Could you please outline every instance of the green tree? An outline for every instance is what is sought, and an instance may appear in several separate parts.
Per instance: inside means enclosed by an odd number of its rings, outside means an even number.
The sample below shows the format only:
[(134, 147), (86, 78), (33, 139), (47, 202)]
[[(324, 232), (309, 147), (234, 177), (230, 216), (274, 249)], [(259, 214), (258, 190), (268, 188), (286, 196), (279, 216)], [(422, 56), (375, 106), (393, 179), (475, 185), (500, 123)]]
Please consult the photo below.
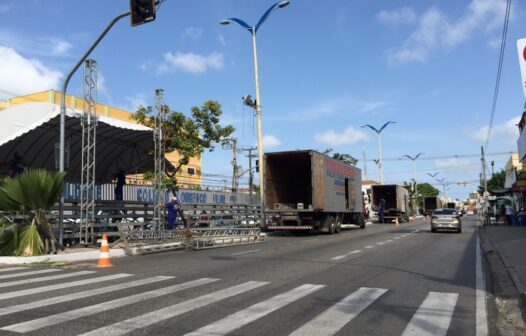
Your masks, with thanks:
[[(175, 166), (166, 167), (166, 174), (168, 178), (165, 183), (173, 192), (177, 185), (176, 175), (182, 166), (189, 163), (190, 158), (199, 156), (206, 150), (213, 151), (216, 144), (221, 143), (236, 130), (232, 125), (221, 126), (219, 117), (223, 114), (220, 103), (208, 99), (200, 108), (195, 106), (191, 108), (191, 116), (187, 116), (181, 112), (173, 111), (166, 105), (162, 107), (165, 112), (165, 121), (163, 125), (163, 143), (165, 152), (172, 152), (176, 150), (179, 154), (179, 160)], [(146, 126), (153, 127), (155, 114), (151, 106), (145, 107), (141, 106), (131, 117), (135, 121)]]
[(440, 191), (428, 183), (420, 183), (422, 184), (417, 184), (417, 189), (422, 198), (429, 197), (435, 197), (439, 195)]
[[(421, 206), (425, 197), (438, 196), (439, 194), (439, 190), (433, 187), (431, 184), (427, 183), (417, 183), (417, 190), (419, 195), (418, 200), (418, 206)], [(415, 184), (411, 182), (411, 183), (404, 181), (403, 183), (403, 187), (408, 190), (410, 198), (411, 199), (413, 199), (415, 195), (414, 196), (414, 191), (413, 184)]]
[(339, 161), (345, 164), (353, 166), (357, 164), (358, 160), (349, 154), (335, 153), (332, 154), (332, 157), (331, 155), (332, 149), (327, 149), (322, 153), (329, 156), (330, 156), (334, 159)]
[[(493, 174), (491, 178), (487, 181), (487, 185), (488, 191), (496, 190), (504, 188), (506, 174), (504, 169), (502, 169), (502, 170), (498, 172)], [(484, 185), (482, 180), (480, 186), (479, 184), (478, 193), (482, 195), (484, 191)]]
[(0, 230), (0, 249), (5, 251), (11, 249), (15, 255), (38, 255), (44, 252), (55, 251), (58, 243), (52, 232), (47, 216), (51, 208), (58, 200), (63, 190), (63, 184), (65, 173), (51, 172), (41, 169), (29, 169), (15, 178), (5, 178), (0, 188), (0, 211), (11, 212), (28, 216), (28, 222), (20, 224), (4, 224)]

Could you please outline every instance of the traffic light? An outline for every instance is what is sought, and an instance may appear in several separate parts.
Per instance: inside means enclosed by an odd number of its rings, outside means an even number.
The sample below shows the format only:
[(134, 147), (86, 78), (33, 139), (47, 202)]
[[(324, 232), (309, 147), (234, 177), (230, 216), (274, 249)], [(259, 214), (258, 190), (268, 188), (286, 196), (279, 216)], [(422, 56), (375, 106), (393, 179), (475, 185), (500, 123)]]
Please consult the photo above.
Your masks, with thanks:
[(256, 172), (259, 172), (259, 160), (257, 159), (256, 158), (255, 163), (256, 167), (255, 168)]
[(143, 24), (155, 20), (155, 0), (130, 0), (130, 6), (131, 26), (135, 26)]

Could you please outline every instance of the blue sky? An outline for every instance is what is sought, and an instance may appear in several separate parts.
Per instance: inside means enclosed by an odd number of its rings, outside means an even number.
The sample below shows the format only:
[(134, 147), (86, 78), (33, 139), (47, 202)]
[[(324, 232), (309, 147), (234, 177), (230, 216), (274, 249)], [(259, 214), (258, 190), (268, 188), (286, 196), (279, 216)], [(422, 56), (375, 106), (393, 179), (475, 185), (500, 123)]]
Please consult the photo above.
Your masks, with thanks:
[[(378, 168), (372, 160), (378, 157), (377, 135), (360, 125), (370, 124), (378, 128), (389, 120), (398, 121), (381, 132), (385, 183), (401, 183), (413, 177), (412, 161), (398, 159), (404, 155), (424, 154), (416, 162), (416, 181), (437, 184), (427, 173), (433, 173), (451, 183), (468, 181), (467, 186), (452, 184), (446, 193), (453, 198), (464, 198), (475, 189), (481, 171), (479, 153), (486, 140), (493, 98), (506, 0), (387, 1), (309, 0), (292, 0), (289, 6), (273, 13), (258, 32), (257, 39), (265, 151), (332, 148), (336, 152), (351, 154), (360, 160), (358, 166), (364, 169), (363, 152), (367, 157), (365, 178), (379, 180)], [(159, 8), (155, 22), (132, 28), (127, 18), (115, 25), (91, 56), (98, 62), (99, 78), (98, 102), (132, 110), (139, 105), (153, 105), (155, 88), (164, 88), (166, 103), (173, 109), (185, 112), (209, 99), (217, 100), (224, 107), (224, 122), (234, 125), (240, 146), (248, 147), (256, 144), (255, 121), (251, 110), (243, 106), (241, 97), (255, 92), (251, 38), (249, 33), (236, 24), (221, 27), (219, 20), (235, 16), (253, 25), (275, 1), (251, 0), (166, 0)], [(0, 0), (0, 98), (54, 88), (59, 90), (66, 74), (114, 16), (128, 10), (128, 1), (32, 0)], [(517, 151), (518, 130), (516, 126), (524, 106), (516, 43), (517, 39), (526, 37), (524, 26), (526, 7), (523, 2), (513, 1), (499, 95), (488, 153)], [(219, 148), (203, 155), (203, 172), (209, 174), (231, 176), (231, 152)], [(72, 78), (68, 93), (82, 95), (81, 71)], [(503, 168), (510, 155), (488, 156), (496, 172)], [(247, 158), (241, 158), (241, 166), (248, 167)]]

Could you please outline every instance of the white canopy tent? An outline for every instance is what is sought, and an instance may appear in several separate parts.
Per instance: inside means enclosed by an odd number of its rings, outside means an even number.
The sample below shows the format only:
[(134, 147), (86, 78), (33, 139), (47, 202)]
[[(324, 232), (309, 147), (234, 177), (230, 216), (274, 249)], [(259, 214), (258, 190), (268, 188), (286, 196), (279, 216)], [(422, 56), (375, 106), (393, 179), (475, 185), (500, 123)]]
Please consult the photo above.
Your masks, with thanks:
[[(13, 106), (0, 111), (0, 167), (5, 173), (10, 162), (14, 157), (15, 152), (19, 153), (25, 166), (35, 168), (44, 168), (50, 170), (56, 170), (55, 148), (59, 142), (60, 106), (50, 103), (42, 102), (33, 102)], [(153, 150), (153, 129), (144, 126), (99, 115), (98, 120), (96, 143), (96, 183), (108, 182), (121, 169), (125, 170), (127, 174), (138, 173), (154, 169), (153, 157), (147, 154)], [(81, 172), (82, 129), (80, 121), (81, 111), (66, 109), (66, 150), (69, 150), (69, 165), (66, 161), (67, 181), (80, 181)]]

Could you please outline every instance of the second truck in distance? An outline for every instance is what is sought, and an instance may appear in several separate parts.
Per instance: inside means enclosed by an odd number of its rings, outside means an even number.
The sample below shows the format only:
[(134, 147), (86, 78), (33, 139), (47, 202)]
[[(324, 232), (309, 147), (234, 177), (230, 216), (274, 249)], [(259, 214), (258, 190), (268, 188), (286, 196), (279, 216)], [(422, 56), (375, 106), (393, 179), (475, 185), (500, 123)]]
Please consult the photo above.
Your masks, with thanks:
[(382, 185), (379, 184), (371, 186), (371, 190), (373, 206), (373, 211), (378, 211), (379, 204), (383, 202), (384, 210), (384, 222), (390, 222), (396, 219), (401, 223), (410, 221), (408, 213), (409, 209), (409, 195), (407, 190), (401, 186), (397, 185)]

